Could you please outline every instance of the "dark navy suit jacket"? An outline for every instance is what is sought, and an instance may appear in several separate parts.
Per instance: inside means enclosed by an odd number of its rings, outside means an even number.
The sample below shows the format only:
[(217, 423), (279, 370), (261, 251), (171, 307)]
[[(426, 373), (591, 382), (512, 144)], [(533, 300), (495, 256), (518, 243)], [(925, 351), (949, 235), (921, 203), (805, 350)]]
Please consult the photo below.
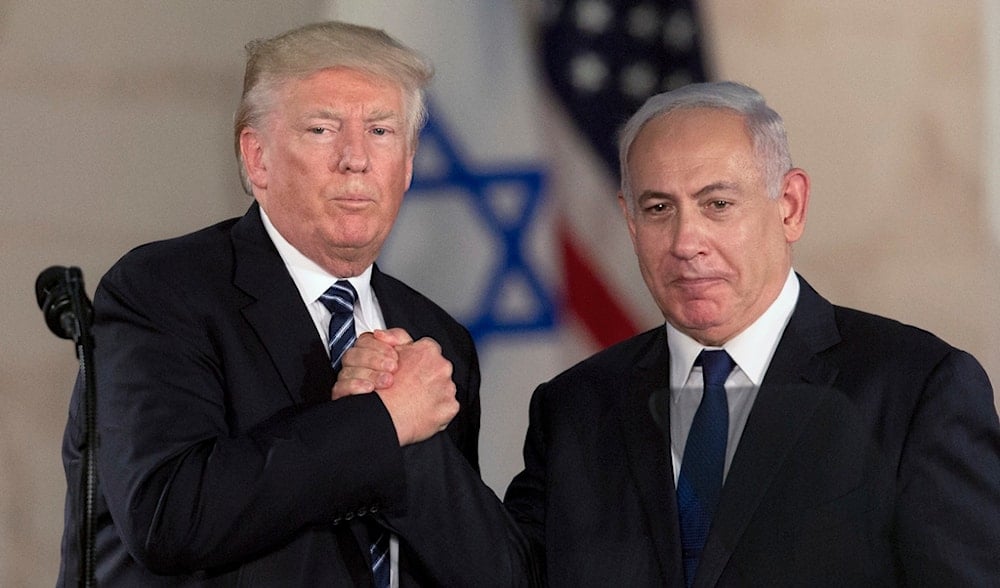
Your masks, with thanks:
[[(375, 393), (330, 401), (334, 377), (323, 344), (291, 278), (263, 227), (256, 203), (245, 215), (189, 235), (136, 248), (106, 274), (95, 293), (95, 368), (98, 402), (97, 581), (102, 586), (360, 586), (372, 581), (360, 548), (366, 541), (359, 520), (374, 518), (400, 538), (400, 568), (402, 585), (505, 585), (527, 581), (526, 548), (502, 506), (478, 477), (479, 371), (474, 345), (467, 331), (431, 301), (375, 268), (371, 282), (388, 326), (405, 328), (414, 338), (434, 337), (453, 366), (460, 411), (446, 431), (425, 442), (400, 449), (389, 414)], [(60, 584), (75, 585), (79, 567), (81, 407), (82, 391), (79, 381), (72, 400), (63, 448), (68, 486)]]
[[(695, 582), (695, 586), (1000, 586), (1000, 434), (992, 389), (985, 372), (973, 358), (924, 331), (894, 321), (829, 304), (802, 279), (798, 303), (765, 376), (728, 473)], [(665, 329), (660, 327), (605, 350), (539, 387), (532, 398), (524, 468), (508, 489), (505, 502), (530, 538), (551, 586), (684, 586), (679, 530), (668, 434), (658, 423), (669, 423), (668, 352)]]

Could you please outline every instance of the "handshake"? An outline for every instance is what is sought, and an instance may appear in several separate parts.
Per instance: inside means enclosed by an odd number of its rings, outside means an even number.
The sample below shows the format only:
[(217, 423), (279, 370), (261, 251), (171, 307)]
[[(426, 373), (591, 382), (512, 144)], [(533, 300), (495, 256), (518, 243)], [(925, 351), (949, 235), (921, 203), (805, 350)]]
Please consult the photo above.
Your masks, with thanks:
[(416, 341), (403, 329), (396, 328), (363, 333), (342, 358), (342, 367), (331, 393), (334, 400), (350, 395), (372, 393), (378, 394), (390, 415), (401, 447), (422, 441), (445, 429), (458, 412), (459, 404), (456, 398), (456, 387), (452, 379), (453, 365), (442, 354), (440, 345), (432, 339), (424, 337)]

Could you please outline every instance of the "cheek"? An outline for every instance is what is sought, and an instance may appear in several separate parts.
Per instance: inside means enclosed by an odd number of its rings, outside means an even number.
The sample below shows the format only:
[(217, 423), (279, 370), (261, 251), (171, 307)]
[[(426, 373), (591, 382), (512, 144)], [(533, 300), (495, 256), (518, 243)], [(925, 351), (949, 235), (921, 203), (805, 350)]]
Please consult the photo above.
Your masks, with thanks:
[(638, 225), (632, 239), (636, 254), (643, 263), (652, 267), (657, 267), (666, 262), (669, 256), (670, 237), (666, 230), (658, 226)]

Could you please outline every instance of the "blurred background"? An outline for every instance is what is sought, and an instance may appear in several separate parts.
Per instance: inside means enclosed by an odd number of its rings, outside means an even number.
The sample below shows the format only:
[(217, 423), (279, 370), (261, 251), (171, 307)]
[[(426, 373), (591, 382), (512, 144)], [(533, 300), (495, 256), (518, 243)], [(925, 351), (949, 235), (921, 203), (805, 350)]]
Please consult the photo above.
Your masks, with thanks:
[(698, 76), (741, 81), (759, 89), (786, 121), (795, 163), (812, 174), (813, 192), (806, 235), (796, 247), (795, 266), (827, 299), (924, 327), (979, 358), (995, 383), (1000, 381), (1000, 114), (1000, 5), (992, 0), (916, 0), (813, 2), (786, 0), (659, 2), (588, 0), (547, 3), (524, 0), (301, 1), (179, 0), (160, 2), (0, 0), (0, 306), (0, 570), (0, 586), (52, 586), (58, 570), (65, 481), (60, 460), (61, 436), (77, 365), (73, 344), (48, 332), (35, 300), (34, 279), (49, 265), (79, 265), (91, 297), (101, 275), (129, 248), (242, 214), (251, 202), (239, 187), (232, 147), (232, 115), (240, 96), (245, 42), (330, 17), (379, 27), (432, 58), (438, 72), (431, 90), (432, 119), (422, 139), (414, 186), (379, 265), (440, 301), (477, 336), (483, 371), (483, 427), (480, 450), (484, 480), (500, 495), (518, 468), (530, 394), (536, 385), (610, 342), (663, 323), (640, 279), (615, 199), (616, 175), (607, 163), (607, 130), (595, 125), (648, 94)]

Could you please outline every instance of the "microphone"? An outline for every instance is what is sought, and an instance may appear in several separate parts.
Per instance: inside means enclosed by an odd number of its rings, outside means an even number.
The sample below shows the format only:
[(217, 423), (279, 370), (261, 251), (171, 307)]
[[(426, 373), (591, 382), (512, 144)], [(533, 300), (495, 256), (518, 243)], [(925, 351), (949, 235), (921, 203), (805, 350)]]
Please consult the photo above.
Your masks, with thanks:
[[(81, 332), (80, 321), (89, 325), (92, 319), (93, 309), (83, 290), (82, 274), (78, 267), (52, 266), (41, 272), (36, 281), (35, 291), (38, 304), (43, 313), (48, 328), (59, 338), (78, 340)], [(77, 316), (77, 311), (73, 299), (75, 293), (80, 297), (78, 305), (81, 316)]]

